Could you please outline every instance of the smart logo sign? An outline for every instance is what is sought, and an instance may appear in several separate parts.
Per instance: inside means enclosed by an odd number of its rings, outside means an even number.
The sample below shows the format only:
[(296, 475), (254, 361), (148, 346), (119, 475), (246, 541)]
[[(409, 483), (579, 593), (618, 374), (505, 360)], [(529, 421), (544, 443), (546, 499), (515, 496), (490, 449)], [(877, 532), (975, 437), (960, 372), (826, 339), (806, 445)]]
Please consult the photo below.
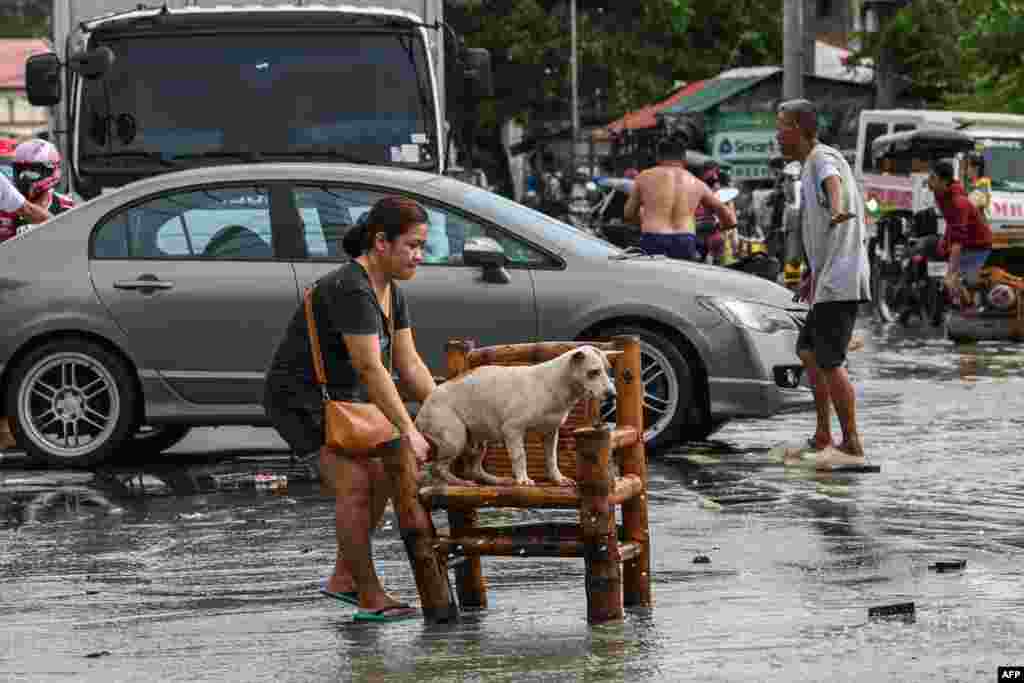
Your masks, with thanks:
[(762, 130), (758, 131), (737, 131), (717, 133), (713, 136), (712, 147), (712, 152), (719, 161), (725, 162), (748, 161), (766, 161), (778, 153), (774, 130)]

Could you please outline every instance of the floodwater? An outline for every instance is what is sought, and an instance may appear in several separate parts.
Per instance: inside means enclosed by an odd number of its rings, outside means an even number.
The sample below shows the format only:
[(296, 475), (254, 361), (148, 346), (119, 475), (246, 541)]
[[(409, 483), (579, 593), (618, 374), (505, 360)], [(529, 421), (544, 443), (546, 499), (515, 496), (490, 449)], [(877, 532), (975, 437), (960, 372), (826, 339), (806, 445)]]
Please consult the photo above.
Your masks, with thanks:
[[(200, 430), (171, 454), (144, 466), (116, 466), (99, 473), (30, 471), (7, 459), (0, 473), (0, 679), (14, 681), (710, 681), (990, 681), (999, 666), (1024, 664), (1023, 525), (1024, 348), (999, 343), (956, 348), (937, 332), (878, 326), (864, 319), (859, 329), (867, 346), (851, 358), (865, 443), (880, 473), (818, 474), (771, 464), (767, 447), (807, 436), (814, 426), (811, 412), (729, 425), (711, 442), (682, 449), (650, 463), (650, 521), (653, 540), (653, 609), (629, 611), (624, 623), (591, 627), (586, 624), (582, 561), (484, 558), (491, 606), (452, 625), (430, 626), (420, 621), (365, 625), (352, 622), (352, 609), (317, 595), (316, 584), (333, 562), (332, 503), (289, 465), (275, 434), (268, 430)], [(414, 601), (417, 595), (392, 516), (374, 541), (379, 570), (394, 593)], [(288, 495), (272, 495), (238, 483), (261, 468), (290, 474)], [(869, 608), (907, 602), (915, 603), (914, 616), (887, 620), (868, 619)], [(930, 564), (965, 559), (964, 569), (937, 573)], [(504, 521), (542, 517), (495, 510), (488, 517)], [(699, 553), (711, 562), (694, 564)]]

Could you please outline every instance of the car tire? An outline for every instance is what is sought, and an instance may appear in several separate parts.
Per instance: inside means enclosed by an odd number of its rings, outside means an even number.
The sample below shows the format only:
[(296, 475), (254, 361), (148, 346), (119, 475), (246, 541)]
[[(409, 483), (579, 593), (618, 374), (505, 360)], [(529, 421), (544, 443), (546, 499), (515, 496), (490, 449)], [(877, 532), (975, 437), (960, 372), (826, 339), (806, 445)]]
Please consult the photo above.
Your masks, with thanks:
[(191, 430), (191, 425), (165, 424), (163, 425), (143, 425), (136, 430), (130, 439), (126, 441), (122, 447), (120, 456), (135, 458), (158, 455), (171, 448), (186, 438)]
[(136, 383), (128, 365), (120, 357), (98, 344), (81, 338), (67, 338), (47, 343), (26, 355), (12, 372), (6, 407), (16, 439), (31, 460), (52, 466), (82, 468), (92, 467), (115, 455), (136, 430), (136, 403), (139, 399)]
[[(644, 406), (645, 445), (652, 452), (678, 444), (680, 438), (695, 438), (689, 432), (690, 418), (699, 395), (691, 365), (675, 343), (661, 333), (634, 326), (620, 326), (600, 332), (602, 337), (635, 336), (641, 341), (641, 374), (645, 377), (644, 396)], [(614, 410), (605, 406), (601, 414), (605, 421), (614, 421)], [(647, 373), (655, 365), (659, 365), (659, 370), (651, 374)], [(698, 424), (695, 431), (701, 431)], [(666, 403), (662, 409), (661, 402)]]

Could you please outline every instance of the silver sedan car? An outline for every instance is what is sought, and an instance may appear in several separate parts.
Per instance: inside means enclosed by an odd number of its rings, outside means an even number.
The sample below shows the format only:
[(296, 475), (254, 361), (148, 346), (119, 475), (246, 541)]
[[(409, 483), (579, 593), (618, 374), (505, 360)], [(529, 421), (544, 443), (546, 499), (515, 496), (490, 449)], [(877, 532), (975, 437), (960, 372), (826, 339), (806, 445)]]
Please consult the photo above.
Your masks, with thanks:
[(430, 216), (425, 262), (405, 288), (418, 348), (436, 376), (444, 376), (446, 340), (467, 337), (481, 345), (635, 335), (642, 341), (647, 441), (654, 448), (708, 435), (727, 421), (811, 405), (793, 348), (806, 308), (793, 303), (790, 291), (765, 280), (726, 269), (629, 253), (506, 198), (451, 178), (405, 170), (350, 165), (305, 163), (219, 166), (159, 175), (103, 195), (0, 245), (0, 398), (20, 446), (37, 460), (65, 466), (92, 466), (119, 452), (134, 455), (168, 449), (194, 426), (269, 425), (261, 403), (265, 373), (273, 352), (306, 287), (347, 260), (340, 246), (344, 234), (379, 197), (396, 192), (419, 200)]

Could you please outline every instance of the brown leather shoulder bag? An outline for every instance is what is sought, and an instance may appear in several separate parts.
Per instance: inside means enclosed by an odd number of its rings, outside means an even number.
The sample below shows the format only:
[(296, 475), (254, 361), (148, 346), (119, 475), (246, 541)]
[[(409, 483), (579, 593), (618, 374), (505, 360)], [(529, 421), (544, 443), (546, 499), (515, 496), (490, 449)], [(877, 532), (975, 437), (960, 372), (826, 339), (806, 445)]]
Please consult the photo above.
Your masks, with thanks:
[[(400, 437), (398, 429), (375, 404), (331, 400), (327, 390), (327, 380), (313, 312), (312, 299), (312, 288), (307, 288), (304, 295), (305, 313), (307, 320), (316, 379), (324, 399), (325, 446), (355, 457), (367, 457), (381, 446)], [(389, 376), (392, 368), (391, 359), (394, 353), (394, 309), (395, 297), (392, 289), (389, 329), (391, 349), (388, 366)]]

